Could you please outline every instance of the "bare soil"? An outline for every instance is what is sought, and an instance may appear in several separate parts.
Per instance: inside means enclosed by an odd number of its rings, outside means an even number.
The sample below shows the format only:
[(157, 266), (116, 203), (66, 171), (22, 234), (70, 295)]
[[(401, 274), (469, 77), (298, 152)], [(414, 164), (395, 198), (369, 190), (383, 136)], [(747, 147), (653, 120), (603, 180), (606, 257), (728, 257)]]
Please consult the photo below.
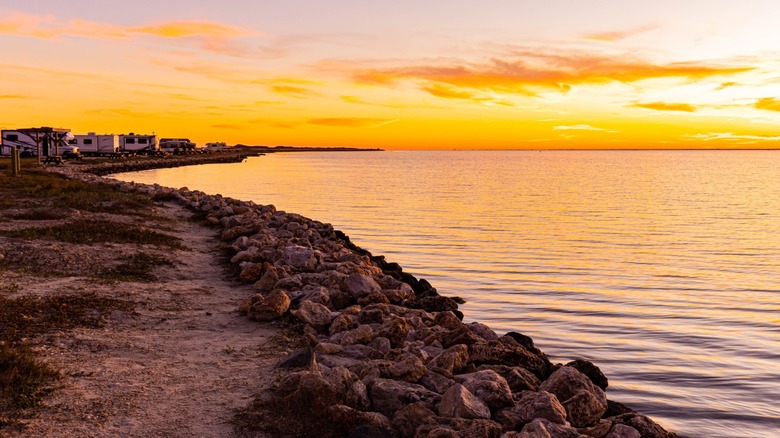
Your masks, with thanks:
[[(232, 420), (237, 411), (251, 404), (253, 397), (271, 384), (273, 366), (283, 352), (274, 346), (271, 338), (280, 331), (276, 327), (251, 321), (239, 315), (237, 309), (241, 300), (253, 293), (250, 287), (228, 279), (224, 271), (215, 231), (191, 220), (191, 213), (170, 202), (155, 213), (169, 218), (165, 233), (179, 237), (186, 250), (113, 243), (81, 245), (47, 241), (27, 241), (14, 244), (0, 238), (0, 253), (5, 251), (9, 259), (20, 259), (34, 267), (35, 263), (61, 264), (50, 276), (34, 275), (26, 269), (5, 270), (2, 279), (10, 296), (92, 293), (129, 302), (133, 311), (112, 311), (101, 328), (84, 328), (50, 333), (31, 342), (40, 357), (63, 373), (54, 390), (22, 431), (0, 430), (0, 435), (44, 437), (227, 437), (236, 435)], [(150, 281), (101, 281), (82, 272), (70, 272), (61, 265), (86, 259), (84, 264), (100, 270), (102, 256), (108, 265), (140, 250), (174, 259), (174, 266), (157, 266)], [(25, 257), (12, 257), (15, 251), (24, 251)]]

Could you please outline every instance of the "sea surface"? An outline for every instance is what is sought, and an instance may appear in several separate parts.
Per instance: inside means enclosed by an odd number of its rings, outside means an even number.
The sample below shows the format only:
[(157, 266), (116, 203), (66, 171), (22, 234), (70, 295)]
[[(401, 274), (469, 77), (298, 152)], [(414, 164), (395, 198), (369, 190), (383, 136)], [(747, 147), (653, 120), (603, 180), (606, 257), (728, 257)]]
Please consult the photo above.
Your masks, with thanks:
[(270, 205), (329, 223), (347, 233), (356, 244), (402, 265), (406, 271), (430, 281), (441, 293), (464, 297), (466, 319), (487, 323), (498, 332), (516, 331), (529, 335), (556, 363), (583, 357), (596, 363), (610, 379), (607, 396), (654, 418), (666, 428), (691, 437), (780, 437), (780, 151), (390, 151), (386, 152), (297, 153), (253, 157), (241, 164), (222, 164), (154, 170), (118, 175), (118, 179), (194, 189)]

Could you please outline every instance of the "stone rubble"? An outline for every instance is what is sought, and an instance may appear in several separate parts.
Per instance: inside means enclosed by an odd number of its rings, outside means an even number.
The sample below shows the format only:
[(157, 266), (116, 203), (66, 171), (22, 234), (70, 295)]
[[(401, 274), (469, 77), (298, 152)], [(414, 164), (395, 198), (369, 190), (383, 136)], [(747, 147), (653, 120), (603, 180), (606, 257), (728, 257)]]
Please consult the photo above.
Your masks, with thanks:
[[(606, 398), (607, 379), (595, 365), (582, 359), (565, 365), (551, 363), (528, 336), (514, 332), (500, 336), (482, 323), (462, 323), (463, 315), (458, 309), (460, 299), (441, 296), (428, 282), (404, 272), (401, 267), (354, 245), (346, 235), (326, 224), (267, 206), (192, 190), (123, 182), (95, 175), (136, 169), (121, 162), (92, 165), (52, 167), (52, 171), (93, 183), (115, 185), (121, 190), (166, 196), (205, 214), (207, 223), (220, 230), (220, 237), (234, 254), (230, 262), (239, 267), (241, 281), (252, 284), (257, 293), (245, 299), (238, 310), (258, 322), (292, 317), (304, 325), (304, 336), (311, 347), (292, 352), (278, 367), (277, 392), (289, 400), (306, 400), (319, 406), (321, 412), (351, 429), (351, 436), (446, 437), (595, 437), (677, 438), (648, 418)], [(157, 167), (166, 167), (171, 161), (158, 160)]]

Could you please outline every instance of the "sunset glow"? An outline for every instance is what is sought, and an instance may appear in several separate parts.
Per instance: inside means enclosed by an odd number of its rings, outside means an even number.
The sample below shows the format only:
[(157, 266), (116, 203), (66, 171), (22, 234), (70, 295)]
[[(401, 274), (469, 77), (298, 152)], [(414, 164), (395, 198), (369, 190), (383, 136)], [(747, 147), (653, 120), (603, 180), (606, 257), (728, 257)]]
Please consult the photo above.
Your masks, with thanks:
[(25, 3), (0, 2), (0, 47), (4, 61), (0, 67), (0, 128), (9, 129), (44, 125), (68, 128), (77, 133), (155, 132), (164, 137), (190, 137), (200, 145), (211, 140), (254, 145), (295, 145), (438, 149), (699, 148), (780, 148), (780, 60), (775, 19), (780, 12), (780, 4), (769, 0), (658, 2), (592, 1), (487, 1), (367, 2), (358, 0), (261, 2), (239, 1), (104, 2), (92, 0), (73, 3), (43, 0)]

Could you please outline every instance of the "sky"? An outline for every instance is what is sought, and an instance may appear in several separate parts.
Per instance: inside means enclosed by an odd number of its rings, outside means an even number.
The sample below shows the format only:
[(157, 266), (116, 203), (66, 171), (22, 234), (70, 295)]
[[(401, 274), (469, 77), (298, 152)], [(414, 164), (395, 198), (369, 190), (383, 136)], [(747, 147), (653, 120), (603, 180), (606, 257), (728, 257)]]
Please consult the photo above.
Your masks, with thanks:
[(477, 2), (462, 0), (354, 0), (216, 1), (0, 0), (0, 129), (45, 126), (68, 128), (75, 133), (154, 133), (162, 137), (189, 137), (200, 145), (221, 140), (230, 144), (380, 147), (390, 149), (769, 148), (780, 148), (780, 34), (777, 30), (780, 3), (775, 0), (656, 0), (652, 2), (628, 0), (484, 0)]

